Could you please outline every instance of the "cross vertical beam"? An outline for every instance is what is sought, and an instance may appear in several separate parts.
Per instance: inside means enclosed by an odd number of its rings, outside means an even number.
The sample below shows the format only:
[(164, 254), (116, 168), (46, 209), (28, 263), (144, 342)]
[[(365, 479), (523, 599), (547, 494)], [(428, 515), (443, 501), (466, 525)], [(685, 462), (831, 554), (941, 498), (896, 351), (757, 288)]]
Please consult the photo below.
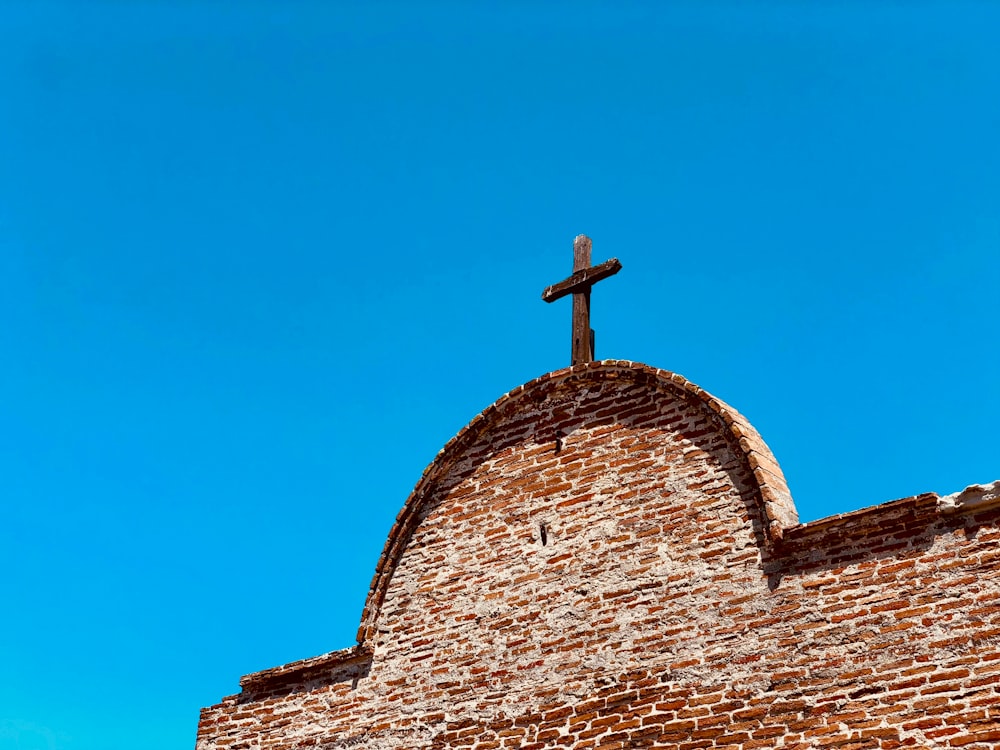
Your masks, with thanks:
[(574, 262), (572, 275), (563, 281), (546, 288), (541, 297), (546, 302), (551, 302), (569, 294), (573, 294), (572, 341), (571, 365), (594, 361), (594, 333), (590, 326), (590, 307), (591, 287), (597, 282), (615, 274), (622, 268), (621, 263), (615, 258), (596, 266), (591, 266), (591, 257), (592, 243), (589, 237), (579, 234), (574, 241)]
[[(572, 341), (571, 360), (572, 364), (594, 361), (594, 331), (590, 328), (591, 285), (587, 284), (579, 291), (573, 292), (572, 309)], [(592, 242), (590, 238), (584, 235), (578, 235), (574, 241), (574, 262), (573, 269), (574, 275), (591, 267), (592, 247)]]

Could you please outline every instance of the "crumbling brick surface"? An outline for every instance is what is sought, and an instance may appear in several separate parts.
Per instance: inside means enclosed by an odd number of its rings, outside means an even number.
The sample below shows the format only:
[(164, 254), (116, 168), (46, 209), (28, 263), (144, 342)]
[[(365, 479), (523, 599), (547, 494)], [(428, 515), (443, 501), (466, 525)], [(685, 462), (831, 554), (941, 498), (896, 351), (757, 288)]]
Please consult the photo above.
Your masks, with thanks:
[(997, 504), (977, 502), (965, 513), (929, 494), (799, 526), (780, 469), (758, 435), (736, 412), (676, 375), (624, 362), (604, 362), (555, 372), (505, 395), (446, 446), (409, 497), (386, 544), (363, 615), (358, 646), (244, 677), (241, 693), (201, 712), (198, 750), (258, 748), (679, 748), (965, 748), (980, 750), (1000, 746), (1000, 536)]

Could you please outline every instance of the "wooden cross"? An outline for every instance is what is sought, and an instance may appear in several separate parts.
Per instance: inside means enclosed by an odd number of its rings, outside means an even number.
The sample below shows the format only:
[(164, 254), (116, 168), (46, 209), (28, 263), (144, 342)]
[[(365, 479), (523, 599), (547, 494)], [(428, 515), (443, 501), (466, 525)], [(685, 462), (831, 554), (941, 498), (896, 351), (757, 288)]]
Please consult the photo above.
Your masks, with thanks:
[(596, 266), (591, 266), (591, 255), (592, 243), (589, 237), (581, 234), (574, 239), (574, 263), (572, 275), (563, 281), (548, 287), (542, 292), (542, 299), (546, 302), (551, 302), (568, 294), (573, 294), (572, 343), (571, 363), (574, 365), (594, 361), (594, 333), (590, 326), (590, 294), (592, 285), (617, 273), (623, 267), (618, 259), (614, 258)]

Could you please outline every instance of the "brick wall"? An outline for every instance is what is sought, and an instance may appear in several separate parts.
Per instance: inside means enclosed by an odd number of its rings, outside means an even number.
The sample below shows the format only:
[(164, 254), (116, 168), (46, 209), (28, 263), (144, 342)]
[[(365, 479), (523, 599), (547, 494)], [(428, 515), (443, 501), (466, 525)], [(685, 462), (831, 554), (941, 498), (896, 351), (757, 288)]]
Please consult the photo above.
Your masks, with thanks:
[(544, 748), (832, 748), (963, 747), (975, 750), (1000, 747), (1000, 541), (998, 505), (987, 492), (957, 500), (924, 495), (800, 526), (779, 468), (761, 439), (738, 413), (676, 375), (625, 362), (603, 362), (552, 373), (504, 396), (444, 447), (403, 507), (378, 565), (355, 647), (243, 677), (242, 692), (202, 711), (197, 748)]

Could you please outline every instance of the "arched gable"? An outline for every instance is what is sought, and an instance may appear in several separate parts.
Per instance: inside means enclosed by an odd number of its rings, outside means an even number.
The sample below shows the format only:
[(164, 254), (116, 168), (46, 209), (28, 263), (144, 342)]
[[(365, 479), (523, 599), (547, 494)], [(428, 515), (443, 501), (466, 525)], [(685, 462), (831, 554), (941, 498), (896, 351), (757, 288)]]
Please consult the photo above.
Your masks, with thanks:
[[(424, 473), (398, 515), (377, 565), (361, 619), (357, 642), (363, 650), (369, 651), (386, 593), (407, 544), (422, 521), (427, 504), (454, 475), (470, 465), (487, 459), (490, 452), (500, 450), (505, 446), (490, 439), (490, 434), (504, 432), (503, 440), (510, 440), (512, 435), (524, 437), (539, 429), (539, 422), (530, 417), (553, 393), (571, 391), (586, 395), (587, 389), (610, 380), (656, 399), (680, 400), (704, 412), (713, 431), (728, 445), (741, 464), (749, 485), (745, 500), (754, 506), (755, 514), (760, 520), (760, 542), (767, 548), (780, 540), (784, 529), (797, 524), (797, 514), (780, 468), (764, 441), (741, 414), (680, 375), (629, 361), (606, 360), (579, 365), (546, 374), (507, 393), (482, 412), (445, 445)], [(559, 430), (573, 427), (574, 414), (562, 413), (547, 421), (545, 428), (552, 429), (552, 434), (539, 437), (555, 444), (562, 440)], [(599, 419), (601, 414), (588, 414), (581, 408), (580, 418)]]

